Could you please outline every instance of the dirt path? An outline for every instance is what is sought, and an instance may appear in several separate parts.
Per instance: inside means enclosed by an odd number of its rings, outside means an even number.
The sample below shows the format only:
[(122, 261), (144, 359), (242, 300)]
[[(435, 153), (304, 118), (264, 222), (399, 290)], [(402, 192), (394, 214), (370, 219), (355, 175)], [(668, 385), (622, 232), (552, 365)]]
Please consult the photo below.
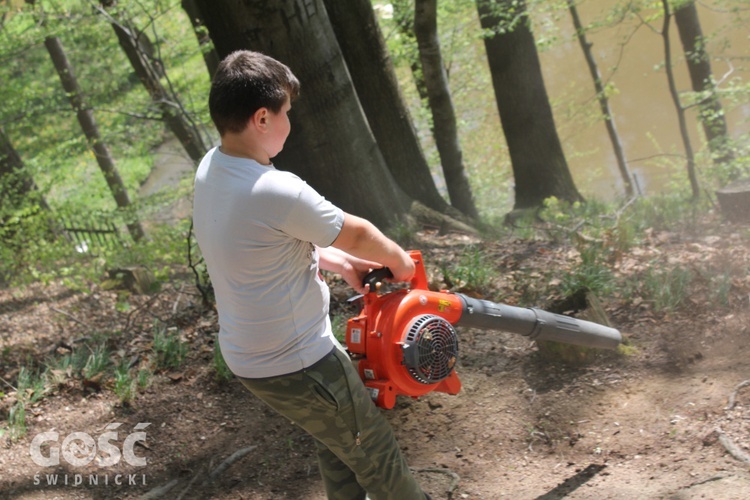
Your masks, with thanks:
[[(722, 237), (701, 258), (724, 258), (723, 250), (731, 250), (736, 267), (731, 304), (722, 308), (696, 298), (677, 313), (656, 313), (631, 301), (611, 301), (605, 305), (613, 323), (632, 341), (630, 354), (602, 353), (583, 366), (572, 367), (550, 358), (524, 338), (510, 334), (472, 330), (460, 331), (460, 359), (457, 371), (464, 386), (458, 396), (431, 393), (417, 400), (402, 398), (386, 413), (413, 468), (435, 499), (642, 499), (750, 499), (750, 465), (732, 456), (721, 441), (717, 428), (744, 453), (750, 453), (750, 386), (737, 391), (735, 408), (727, 409), (728, 401), (738, 384), (750, 378), (750, 314), (747, 246), (729, 248)], [(276, 417), (236, 382), (217, 383), (212, 366), (215, 315), (198, 315), (197, 297), (176, 283), (155, 297), (132, 296), (128, 312), (117, 309), (117, 292), (74, 293), (58, 285), (0, 292), (1, 376), (7, 381), (15, 380), (19, 366), (76, 339), (120, 325), (123, 353), (148, 352), (154, 316), (169, 318), (190, 346), (189, 362), (177, 371), (159, 373), (131, 406), (121, 405), (106, 382), (99, 390), (89, 390), (75, 376), (29, 410), (27, 435), (14, 443), (4, 438), (0, 452), (0, 498), (136, 498), (170, 484), (162, 498), (324, 499), (312, 442), (302, 431)], [(148, 422), (146, 441), (134, 453), (148, 461), (144, 468), (122, 462), (106, 468), (95, 464), (41, 468), (30, 459), (30, 443), (37, 434), (54, 429), (62, 437), (77, 431), (99, 436), (109, 424), (122, 423), (118, 446), (138, 423)], [(567, 250), (549, 246), (541, 253), (537, 241), (498, 244), (493, 250), (506, 255), (542, 255), (559, 266)], [(674, 256), (706, 243), (705, 235), (675, 240), (660, 250)], [(239, 449), (247, 452), (211, 482), (208, 474)], [(13, 396), (6, 386), (2, 409), (6, 413)], [(89, 478), (96, 475), (110, 484), (89, 485)], [(47, 477), (57, 474), (58, 486), (47, 486)], [(430, 249), (436, 260), (442, 250)], [(84, 484), (73, 486), (78, 474)]]

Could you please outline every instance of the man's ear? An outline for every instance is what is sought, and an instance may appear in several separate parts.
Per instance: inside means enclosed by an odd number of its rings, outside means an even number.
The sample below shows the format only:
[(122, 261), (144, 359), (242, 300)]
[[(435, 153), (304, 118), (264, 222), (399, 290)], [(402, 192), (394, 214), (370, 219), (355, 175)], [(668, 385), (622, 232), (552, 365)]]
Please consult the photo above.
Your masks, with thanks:
[(269, 112), (267, 108), (261, 107), (253, 114), (251, 118), (250, 123), (257, 130), (265, 132), (267, 123), (268, 122)]

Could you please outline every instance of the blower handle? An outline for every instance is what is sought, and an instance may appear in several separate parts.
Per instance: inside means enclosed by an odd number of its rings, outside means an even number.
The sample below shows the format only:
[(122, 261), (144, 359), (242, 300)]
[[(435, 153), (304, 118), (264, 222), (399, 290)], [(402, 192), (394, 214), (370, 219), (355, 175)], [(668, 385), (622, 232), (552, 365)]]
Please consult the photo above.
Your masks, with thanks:
[(376, 269), (370, 272), (364, 277), (363, 282), (363, 286), (369, 285), (369, 292), (377, 292), (385, 279), (392, 279), (393, 275), (391, 271), (387, 266), (382, 268)]
[[(408, 253), (415, 265), (415, 271), (410, 283), (410, 289), (417, 289), (428, 290), (428, 280), (421, 252), (418, 250), (409, 250)], [(383, 267), (372, 271), (365, 276), (363, 280), (363, 286), (370, 285), (370, 293), (378, 292), (379, 286), (386, 279), (392, 279), (393, 275), (391, 271), (388, 267)]]

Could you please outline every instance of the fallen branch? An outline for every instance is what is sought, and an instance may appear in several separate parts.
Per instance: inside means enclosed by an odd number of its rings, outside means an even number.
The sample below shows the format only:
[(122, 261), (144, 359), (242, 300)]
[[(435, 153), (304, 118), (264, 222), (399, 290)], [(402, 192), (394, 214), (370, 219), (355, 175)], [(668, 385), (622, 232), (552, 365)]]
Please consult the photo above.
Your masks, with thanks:
[(10, 387), (13, 391), (17, 392), (18, 391), (16, 387), (15, 387), (7, 381), (4, 378), (0, 377), (0, 381), (1, 381)]
[(72, 320), (80, 324), (89, 329), (90, 329), (90, 326), (84, 322), (67, 312), (60, 309), (54, 307), (50, 307), (51, 310), (58, 313), (62, 314), (66, 316)]

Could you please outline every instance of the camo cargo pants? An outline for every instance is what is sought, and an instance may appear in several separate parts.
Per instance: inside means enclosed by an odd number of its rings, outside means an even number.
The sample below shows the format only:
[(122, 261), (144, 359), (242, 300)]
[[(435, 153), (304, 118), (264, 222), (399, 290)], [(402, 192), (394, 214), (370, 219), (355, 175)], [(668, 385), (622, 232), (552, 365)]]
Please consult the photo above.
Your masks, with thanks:
[(306, 431), (315, 438), (320, 469), (328, 499), (352, 500), (368, 498), (374, 500), (420, 500), (427, 498), (412, 475), (400, 450), (391, 427), (371, 400), (349, 357), (338, 349), (334, 349), (330, 354), (306, 370), (292, 374), (264, 379), (240, 379), (244, 386), (272, 408)]

